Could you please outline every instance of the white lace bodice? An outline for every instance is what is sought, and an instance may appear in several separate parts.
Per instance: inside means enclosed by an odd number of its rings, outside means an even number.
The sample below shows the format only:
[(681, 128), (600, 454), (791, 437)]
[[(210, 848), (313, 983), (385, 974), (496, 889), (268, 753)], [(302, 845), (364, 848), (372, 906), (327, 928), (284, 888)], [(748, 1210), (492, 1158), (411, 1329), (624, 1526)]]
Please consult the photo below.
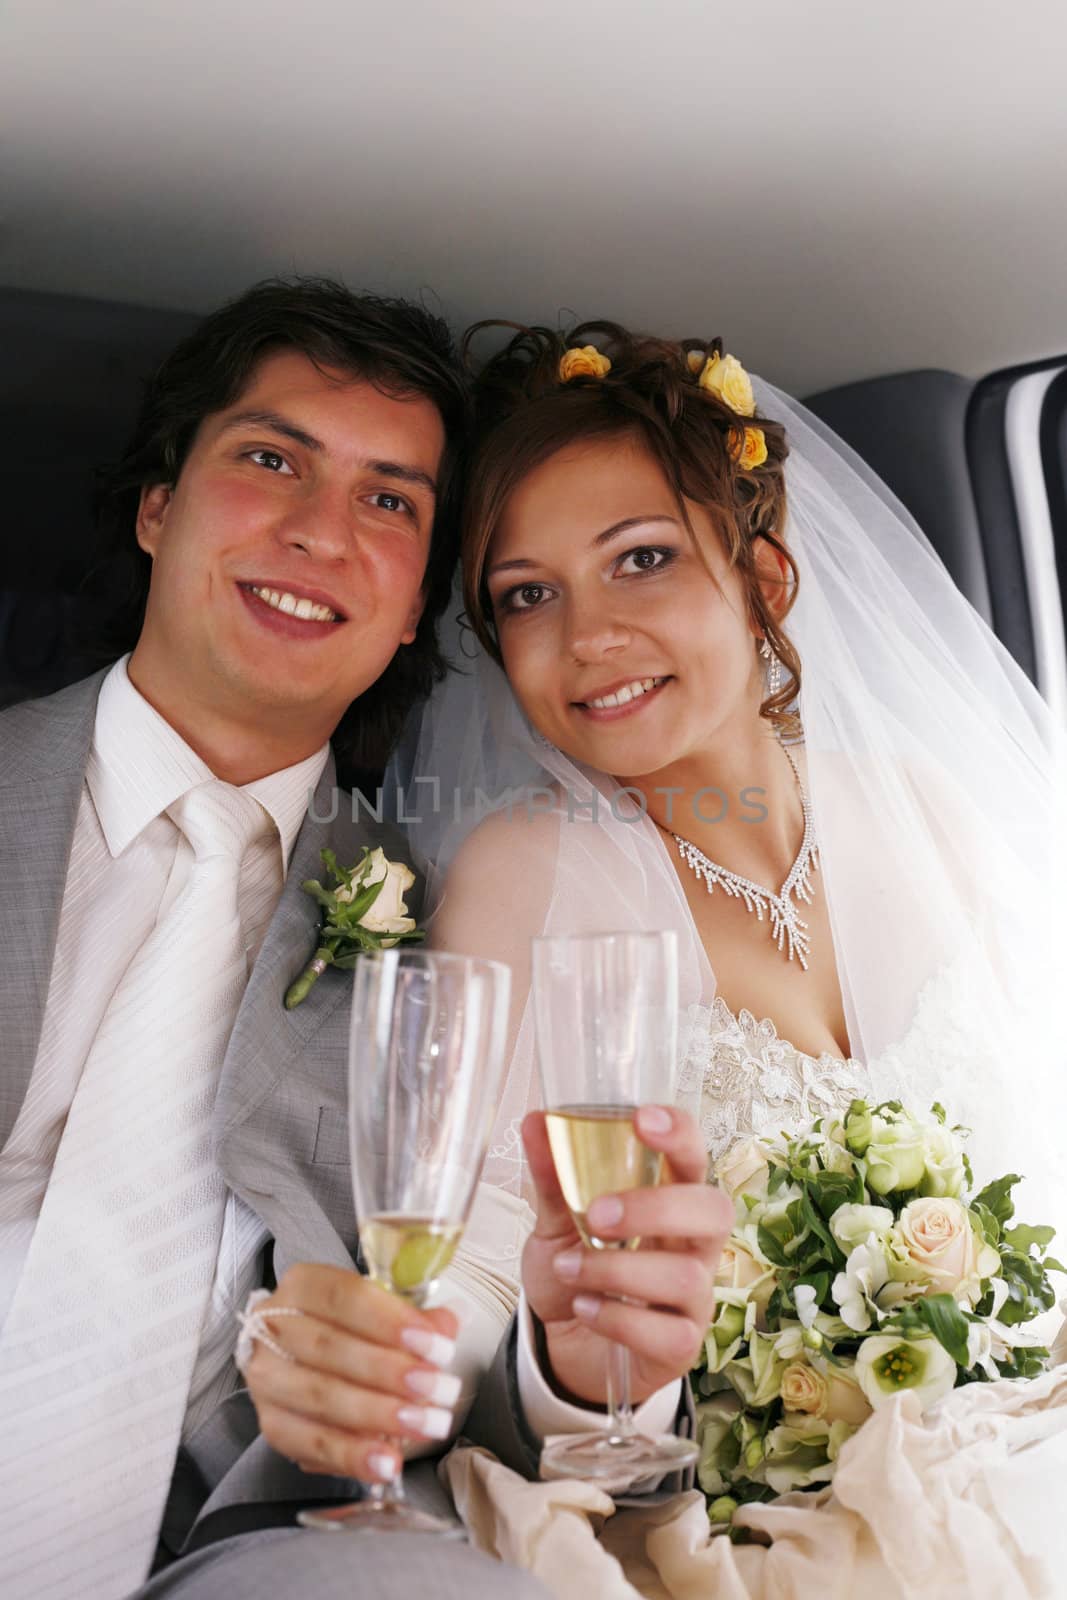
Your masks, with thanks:
[(819, 1059), (803, 1053), (779, 1035), (770, 1019), (758, 1020), (744, 1008), (736, 1016), (720, 996), (709, 1006), (691, 1005), (681, 1019), (678, 1100), (700, 1123), (711, 1162), (716, 1162), (739, 1137), (774, 1133), (831, 1110), (846, 1107), (852, 1098), (866, 1093), (868, 1080), (863, 1064), (824, 1053)]
[(678, 1099), (699, 1120), (712, 1163), (718, 1160), (735, 1140), (754, 1134), (777, 1133), (832, 1110), (843, 1110), (856, 1095), (879, 1102), (895, 1096), (922, 1110), (937, 1099), (961, 1116), (971, 1111), (968, 1082), (974, 1075), (983, 1042), (975, 1033), (976, 1011), (957, 967), (946, 967), (926, 984), (919, 995), (912, 1024), (899, 1042), (871, 1061), (846, 1060), (826, 1052), (817, 1058), (804, 1053), (779, 1036), (771, 1019), (758, 1020), (746, 1009), (735, 1015), (720, 996), (711, 1005), (691, 1004), (680, 1018)]

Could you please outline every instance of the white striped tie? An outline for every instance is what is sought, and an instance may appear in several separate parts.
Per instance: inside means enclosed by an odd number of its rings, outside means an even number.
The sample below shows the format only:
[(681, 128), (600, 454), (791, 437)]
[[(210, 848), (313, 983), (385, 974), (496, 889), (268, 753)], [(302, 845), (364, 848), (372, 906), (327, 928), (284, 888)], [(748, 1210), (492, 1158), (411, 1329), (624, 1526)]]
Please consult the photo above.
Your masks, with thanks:
[(218, 1251), (226, 1190), (212, 1157), (210, 1125), (219, 1072), (248, 974), (237, 907), (238, 873), (247, 843), (272, 824), (257, 800), (213, 780), (192, 790), (169, 810), (196, 853), (187, 882), (166, 916), (140, 948), (111, 1000), (86, 1062), (0, 1345), (0, 1569), (5, 1600), (111, 1600), (142, 1584), (154, 1554)]

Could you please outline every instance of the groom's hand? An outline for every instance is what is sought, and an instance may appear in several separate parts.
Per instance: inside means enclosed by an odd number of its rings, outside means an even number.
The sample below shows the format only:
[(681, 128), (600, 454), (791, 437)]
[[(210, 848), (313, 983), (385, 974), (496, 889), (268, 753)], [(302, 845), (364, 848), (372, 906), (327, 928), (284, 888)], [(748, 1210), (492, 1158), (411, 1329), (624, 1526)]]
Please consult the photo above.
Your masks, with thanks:
[(636, 1250), (589, 1250), (582, 1245), (557, 1181), (543, 1113), (530, 1113), (523, 1125), (523, 1137), (537, 1194), (537, 1221), (523, 1256), (523, 1285), (529, 1305), (544, 1326), (552, 1377), (567, 1391), (590, 1404), (606, 1402), (607, 1340), (625, 1345), (632, 1354), (632, 1398), (637, 1403), (691, 1369), (713, 1314), (715, 1274), (722, 1248), (733, 1225), (733, 1208), (722, 1192), (706, 1183), (707, 1158), (697, 1126), (689, 1115), (671, 1107), (649, 1106), (638, 1111), (635, 1124), (643, 1142), (664, 1155), (667, 1169), (661, 1185), (598, 1198), (587, 1215), (599, 1238), (622, 1241), (639, 1236), (643, 1244)]
[(263, 1313), (290, 1307), (302, 1314), (270, 1317), (266, 1325), (284, 1357), (257, 1340), (244, 1373), (264, 1437), (280, 1453), (309, 1472), (343, 1476), (367, 1482), (388, 1481), (400, 1472), (402, 1442), (444, 1439), (452, 1430), (452, 1410), (459, 1396), (460, 1378), (445, 1371), (454, 1357), (457, 1318), (445, 1307), (421, 1312), (355, 1272), (324, 1265), (299, 1264), (285, 1273), (274, 1294), (256, 1308)]

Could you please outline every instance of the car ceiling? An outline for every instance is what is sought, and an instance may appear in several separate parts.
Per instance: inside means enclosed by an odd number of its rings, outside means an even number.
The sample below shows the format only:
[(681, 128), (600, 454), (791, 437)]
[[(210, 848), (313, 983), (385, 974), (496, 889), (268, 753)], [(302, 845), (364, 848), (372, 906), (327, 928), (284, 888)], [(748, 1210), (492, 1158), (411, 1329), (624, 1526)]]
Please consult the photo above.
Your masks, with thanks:
[(766, 0), (758, 6), (679, 0), (495, 0), (367, 5), (360, 0), (92, 0), (7, 0), (0, 53), (0, 284), (201, 310), (267, 272), (328, 271), (356, 286), (427, 297), (457, 325), (490, 314), (538, 322), (605, 315), (676, 336), (721, 335), (746, 364), (798, 393), (909, 367), (942, 367), (972, 375), (1067, 349), (1067, 97), (1063, 85), (1067, 12), (1056, 0), (1035, 0), (1014, 11), (979, 0)]

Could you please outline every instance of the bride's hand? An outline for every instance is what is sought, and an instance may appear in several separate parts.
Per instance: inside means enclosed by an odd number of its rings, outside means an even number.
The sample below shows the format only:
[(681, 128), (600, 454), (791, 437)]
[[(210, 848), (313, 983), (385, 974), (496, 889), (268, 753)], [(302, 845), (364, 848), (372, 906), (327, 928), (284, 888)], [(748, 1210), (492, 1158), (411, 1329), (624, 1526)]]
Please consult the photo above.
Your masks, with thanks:
[(543, 1113), (532, 1113), (524, 1120), (523, 1136), (538, 1199), (537, 1222), (523, 1256), (523, 1285), (529, 1305), (544, 1326), (549, 1360), (557, 1385), (591, 1404), (605, 1402), (606, 1339), (622, 1343), (632, 1352), (632, 1396), (636, 1403), (691, 1369), (714, 1311), (714, 1278), (721, 1252), (733, 1224), (733, 1208), (722, 1192), (706, 1183), (707, 1157), (696, 1124), (688, 1114), (673, 1108), (648, 1106), (637, 1112), (636, 1125), (643, 1142), (664, 1155), (669, 1172), (662, 1185), (599, 1198), (588, 1211), (589, 1222), (600, 1238), (622, 1240), (639, 1236), (643, 1244), (639, 1250), (592, 1251), (583, 1247), (560, 1190), (548, 1142)]

